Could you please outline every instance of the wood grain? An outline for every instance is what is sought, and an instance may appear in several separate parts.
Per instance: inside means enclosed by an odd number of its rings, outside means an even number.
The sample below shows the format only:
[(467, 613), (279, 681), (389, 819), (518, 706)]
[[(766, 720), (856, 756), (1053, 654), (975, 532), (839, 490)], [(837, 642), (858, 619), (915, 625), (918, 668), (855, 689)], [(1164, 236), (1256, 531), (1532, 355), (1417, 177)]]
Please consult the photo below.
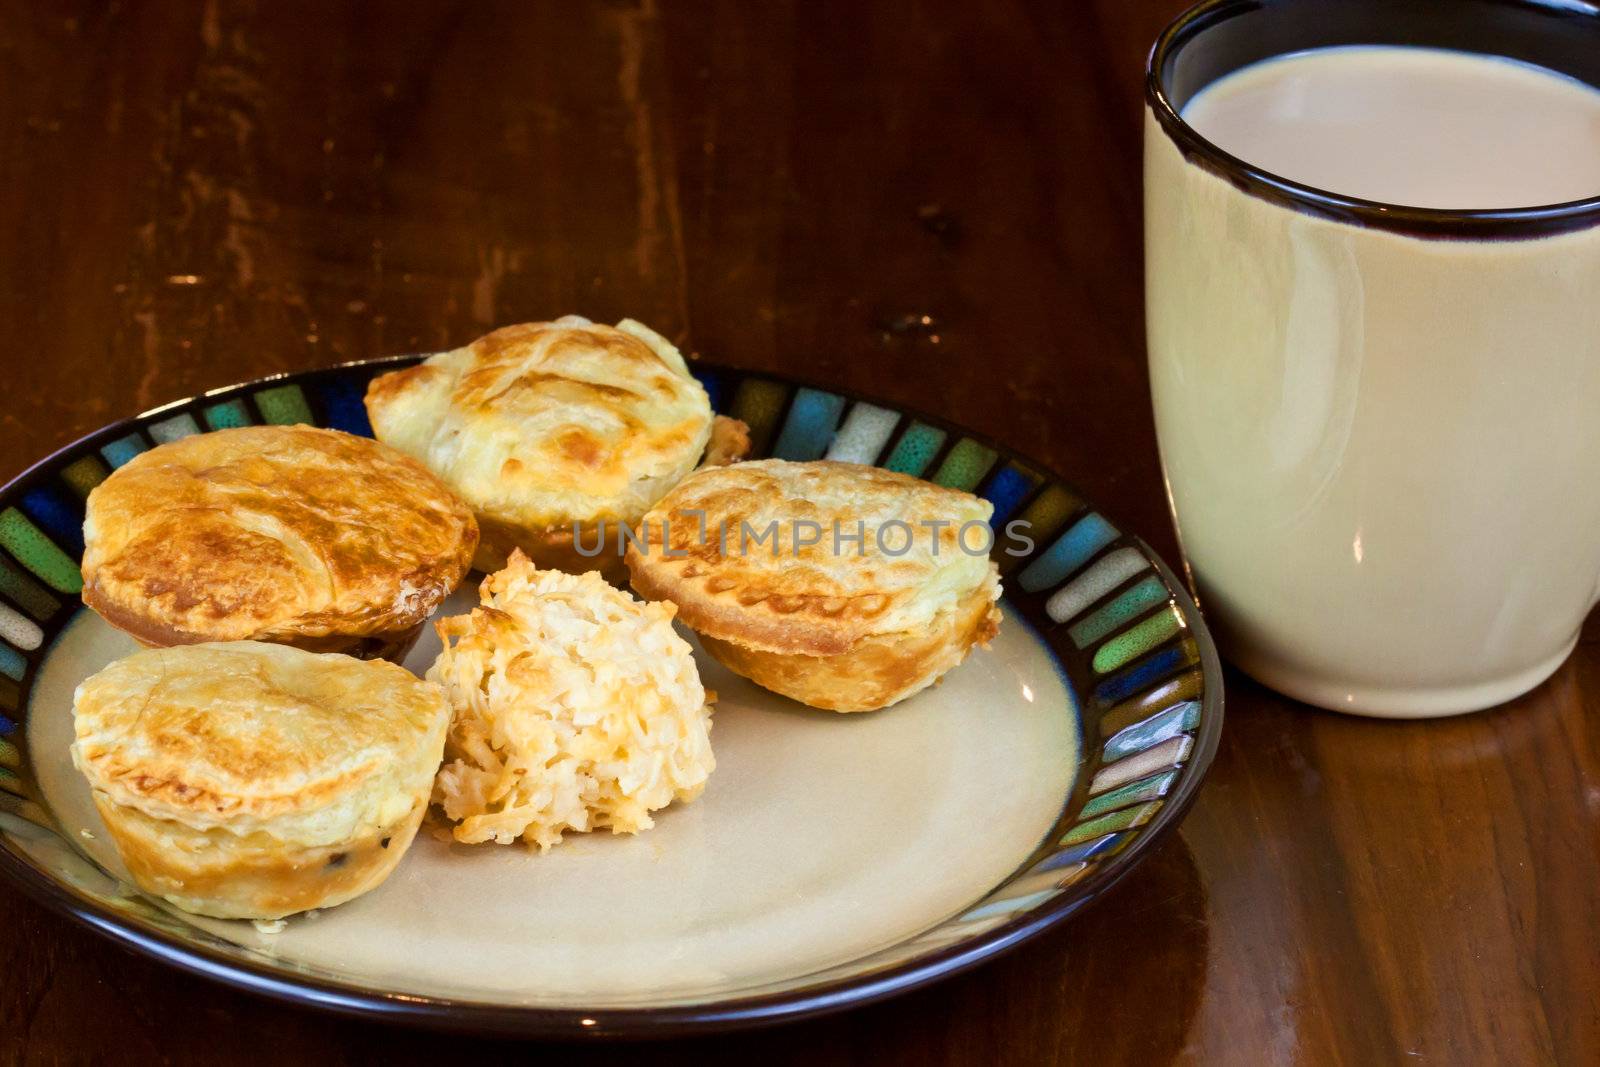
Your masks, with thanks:
[[(1141, 321), (1139, 109), (1144, 51), (1178, 0), (878, 4), (819, 2), (89, 4), (0, 4), (0, 53), (10, 74), (0, 106), (0, 323), (10, 344), (0, 425), (0, 478), (104, 422), (161, 402), (263, 373), (463, 342), (494, 324), (580, 311), (596, 318), (639, 317), (703, 355), (754, 368), (787, 369), (945, 414), (1052, 462), (1112, 514), (1173, 558), (1148, 407)], [(1500, 711), (1428, 725), (1377, 723), (1312, 712), (1231, 675), (1227, 731), (1212, 779), (1182, 831), (1108, 901), (1015, 955), (952, 982), (846, 1016), (749, 1035), (644, 1048), (543, 1049), (561, 1059), (826, 1063), (1594, 1063), (1600, 1055), (1600, 633), (1592, 629), (1571, 661), (1537, 692)], [(477, 1050), (470, 1041), (342, 1021), (228, 991), (127, 954), (0, 886), (0, 1062), (424, 1062)]]

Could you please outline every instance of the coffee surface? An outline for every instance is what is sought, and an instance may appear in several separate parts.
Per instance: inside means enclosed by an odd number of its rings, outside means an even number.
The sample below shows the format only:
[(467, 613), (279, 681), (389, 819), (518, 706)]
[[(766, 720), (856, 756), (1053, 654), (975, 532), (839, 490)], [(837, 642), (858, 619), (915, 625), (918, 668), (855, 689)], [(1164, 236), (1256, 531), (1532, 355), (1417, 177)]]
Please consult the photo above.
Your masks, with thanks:
[(1271, 59), (1234, 72), (1202, 90), (1183, 108), (1182, 117), (1208, 140), (1254, 166), (1314, 188), (1394, 205), (1458, 209), (1500, 209), (1561, 203), (1600, 195), (1600, 90), (1550, 70), (1502, 58), (1438, 49), (1392, 46), (1323, 48)]

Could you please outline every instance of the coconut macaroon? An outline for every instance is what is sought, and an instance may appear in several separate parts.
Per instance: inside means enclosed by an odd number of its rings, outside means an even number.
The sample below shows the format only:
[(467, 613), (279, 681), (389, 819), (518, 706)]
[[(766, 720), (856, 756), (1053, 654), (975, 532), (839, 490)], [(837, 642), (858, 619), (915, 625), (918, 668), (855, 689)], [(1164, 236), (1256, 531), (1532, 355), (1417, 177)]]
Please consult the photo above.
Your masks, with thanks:
[(441, 692), (394, 664), (258, 642), (230, 642), (141, 651), (108, 666), (79, 685), (74, 700), (73, 762), (88, 780), (94, 803), (137, 886), (188, 911), (218, 917), (269, 920), (346, 901), (381, 884), (405, 853), (426, 811), (433, 777), (440, 761), (450, 712)]
[(821, 709), (845, 712), (874, 710), (898, 702), (933, 683), (999, 631), (999, 572), (989, 557), (991, 504), (970, 494), (880, 469), (845, 463), (766, 460), (701, 471), (684, 480), (643, 518), (640, 542), (628, 545), (627, 562), (635, 589), (646, 598), (676, 603), (682, 620), (700, 634), (704, 648), (726, 666), (769, 689)]
[(252, 638), (311, 650), (401, 659), (424, 623), (466, 574), (477, 544), (477, 526), (469, 509), (437, 478), (416, 461), (371, 439), (303, 425), (245, 427), (189, 436), (143, 452), (117, 470), (89, 494), (84, 526), (83, 601), (110, 623), (150, 647)]
[(671, 604), (642, 604), (592, 572), (581, 575), (539, 570), (515, 549), (508, 567), (484, 580), (478, 609), (435, 623), (445, 646), (426, 678), (444, 688), (454, 714), (433, 798), (451, 821), (456, 841), (509, 843), (519, 838), (545, 849), (559, 842), (564, 832), (609, 828), (615, 833), (634, 833), (652, 826), (651, 811), (698, 797), (715, 765), (709, 741), (711, 696), (703, 689), (688, 645), (673, 629)]
[(597, 569), (621, 577), (620, 526), (634, 524), (655, 501), (702, 461), (723, 462), (744, 454), (749, 440), (742, 424), (713, 416), (708, 397), (672, 344), (643, 325), (628, 319), (611, 328), (571, 315), (553, 322), (510, 326), (417, 365), (377, 377), (370, 383), (365, 402), (377, 438), (424, 462), (473, 507), (483, 532), (475, 566), (487, 572), (503, 567), (516, 547), (539, 565), (578, 573)]

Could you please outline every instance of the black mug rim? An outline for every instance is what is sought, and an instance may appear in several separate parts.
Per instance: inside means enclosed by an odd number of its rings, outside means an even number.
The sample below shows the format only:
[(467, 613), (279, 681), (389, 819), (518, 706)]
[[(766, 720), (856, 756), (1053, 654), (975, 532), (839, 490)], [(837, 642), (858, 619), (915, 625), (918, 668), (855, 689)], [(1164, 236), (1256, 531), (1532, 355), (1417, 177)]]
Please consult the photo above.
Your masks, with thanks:
[[(1211, 28), (1238, 15), (1270, 8), (1301, 6), (1318, 0), (1201, 0), (1170, 21), (1150, 49), (1146, 72), (1145, 100), (1166, 135), (1189, 162), (1199, 164), (1246, 193), (1281, 206), (1336, 221), (1413, 236), (1479, 239), (1540, 237), (1600, 225), (1600, 194), (1575, 201), (1504, 209), (1456, 209), (1407, 206), (1349, 196), (1285, 178), (1227, 152), (1185, 122), (1174, 105), (1164, 79), (1170, 60)], [(1485, 0), (1498, 6), (1538, 10), (1566, 18), (1576, 14), (1569, 0)], [(1583, 17), (1593, 17), (1600, 26), (1600, 10), (1590, 7)]]

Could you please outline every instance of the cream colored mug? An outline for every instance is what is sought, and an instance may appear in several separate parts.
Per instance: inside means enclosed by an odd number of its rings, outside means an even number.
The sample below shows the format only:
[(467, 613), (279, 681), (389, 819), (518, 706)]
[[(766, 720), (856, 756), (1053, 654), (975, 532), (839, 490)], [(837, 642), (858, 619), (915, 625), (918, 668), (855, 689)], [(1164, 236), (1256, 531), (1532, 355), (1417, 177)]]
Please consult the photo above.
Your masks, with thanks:
[(1149, 362), (1159, 443), (1172, 511), (1196, 596), (1231, 662), (1269, 686), (1320, 707), (1382, 716), (1423, 717), (1470, 711), (1507, 701), (1539, 684), (1567, 658), (1600, 588), (1600, 198), (1512, 211), (1449, 211), (1392, 207), (1312, 189), (1252, 167), (1209, 143), (1179, 117), (1188, 99), (1220, 77), (1262, 59), (1306, 49), (1349, 44), (1427, 45), (1510, 56), (1600, 84), (1600, 17), (1588, 5), (1556, 0), (1212, 0), (1186, 12), (1161, 36), (1150, 56), (1145, 124), (1145, 227)]

